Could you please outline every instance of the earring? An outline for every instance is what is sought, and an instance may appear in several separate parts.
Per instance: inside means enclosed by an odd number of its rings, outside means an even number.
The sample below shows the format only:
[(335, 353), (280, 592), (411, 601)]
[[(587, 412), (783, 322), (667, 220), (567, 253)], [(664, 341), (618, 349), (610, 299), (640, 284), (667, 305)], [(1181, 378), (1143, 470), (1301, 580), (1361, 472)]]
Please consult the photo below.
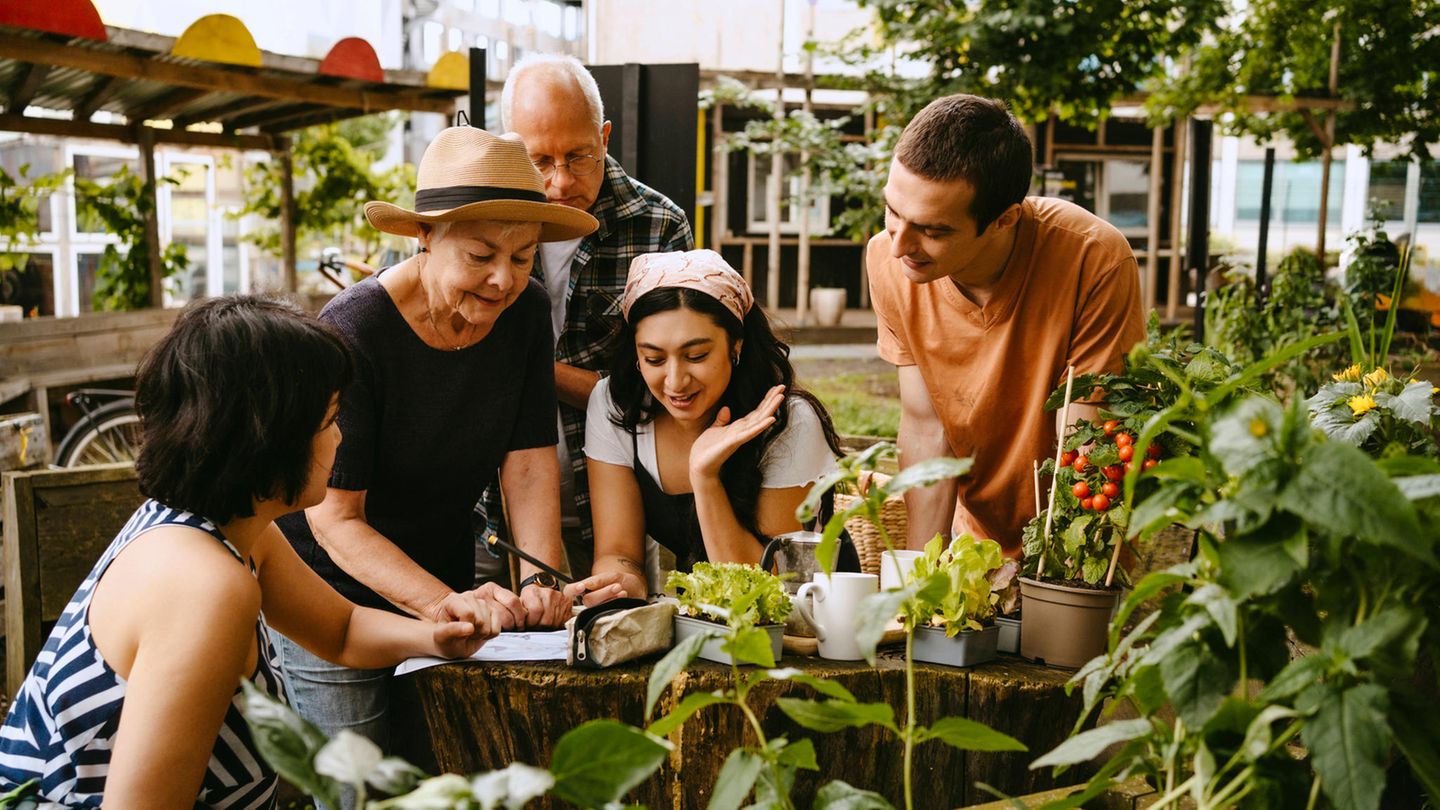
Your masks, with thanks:
[(427, 253), (428, 251), (428, 247), (424, 246), (420, 246), (418, 252), (421, 253)]
[(738, 366), (740, 358), (739, 354), (737, 354), (732, 356), (732, 366)]

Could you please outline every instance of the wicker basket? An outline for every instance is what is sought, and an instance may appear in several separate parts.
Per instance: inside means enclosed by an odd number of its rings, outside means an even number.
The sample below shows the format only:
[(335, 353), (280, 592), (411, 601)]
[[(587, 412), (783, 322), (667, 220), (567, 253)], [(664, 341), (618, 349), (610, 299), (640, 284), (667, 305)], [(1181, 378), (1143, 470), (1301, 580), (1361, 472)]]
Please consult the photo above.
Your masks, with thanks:
[[(886, 549), (878, 531), (864, 516), (854, 516), (846, 522), (846, 528), (850, 535), (857, 551), (863, 572), (878, 575), (880, 571), (880, 555)], [(898, 548), (903, 548), (906, 540), (907, 514), (902, 495), (886, 499), (881, 511), (881, 522), (892, 543)], [(849, 508), (857, 501), (858, 496), (836, 493), (834, 507), (837, 513)]]

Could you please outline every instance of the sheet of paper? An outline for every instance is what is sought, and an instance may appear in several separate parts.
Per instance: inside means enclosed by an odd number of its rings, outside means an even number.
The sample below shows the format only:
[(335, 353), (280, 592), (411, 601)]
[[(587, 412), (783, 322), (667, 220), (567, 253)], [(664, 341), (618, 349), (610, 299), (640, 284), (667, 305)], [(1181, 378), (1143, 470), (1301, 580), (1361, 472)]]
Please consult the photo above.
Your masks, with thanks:
[[(487, 642), (468, 659), (456, 659), (490, 662), (567, 660), (568, 632), (562, 629), (543, 632), (505, 632)], [(396, 667), (395, 674), (402, 675), (429, 667), (452, 662), (446, 659), (430, 657), (409, 658)]]

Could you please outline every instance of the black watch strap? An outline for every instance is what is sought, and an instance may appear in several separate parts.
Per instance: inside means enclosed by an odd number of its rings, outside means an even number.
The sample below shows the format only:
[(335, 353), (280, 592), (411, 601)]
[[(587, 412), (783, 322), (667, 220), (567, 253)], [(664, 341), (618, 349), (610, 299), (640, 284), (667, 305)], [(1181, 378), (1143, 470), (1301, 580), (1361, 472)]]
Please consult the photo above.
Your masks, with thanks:
[(546, 572), (537, 572), (523, 579), (519, 585), (519, 590), (522, 590), (530, 585), (534, 584), (555, 590), (561, 590), (560, 584), (554, 576)]

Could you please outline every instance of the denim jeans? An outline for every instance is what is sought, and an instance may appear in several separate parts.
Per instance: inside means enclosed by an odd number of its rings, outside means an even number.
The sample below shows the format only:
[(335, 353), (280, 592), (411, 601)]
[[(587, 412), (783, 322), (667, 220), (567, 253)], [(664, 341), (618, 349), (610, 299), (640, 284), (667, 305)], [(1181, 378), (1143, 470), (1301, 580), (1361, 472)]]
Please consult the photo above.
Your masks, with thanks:
[[(279, 656), (288, 700), (295, 712), (321, 730), (327, 737), (332, 738), (342, 729), (367, 737), (387, 752), (389, 747), (388, 688), (393, 669), (349, 669), (323, 660), (272, 629), (271, 633)], [(355, 803), (353, 792), (347, 788), (341, 802), (344, 810), (353, 810)], [(324, 806), (317, 801), (317, 807), (324, 810)]]

